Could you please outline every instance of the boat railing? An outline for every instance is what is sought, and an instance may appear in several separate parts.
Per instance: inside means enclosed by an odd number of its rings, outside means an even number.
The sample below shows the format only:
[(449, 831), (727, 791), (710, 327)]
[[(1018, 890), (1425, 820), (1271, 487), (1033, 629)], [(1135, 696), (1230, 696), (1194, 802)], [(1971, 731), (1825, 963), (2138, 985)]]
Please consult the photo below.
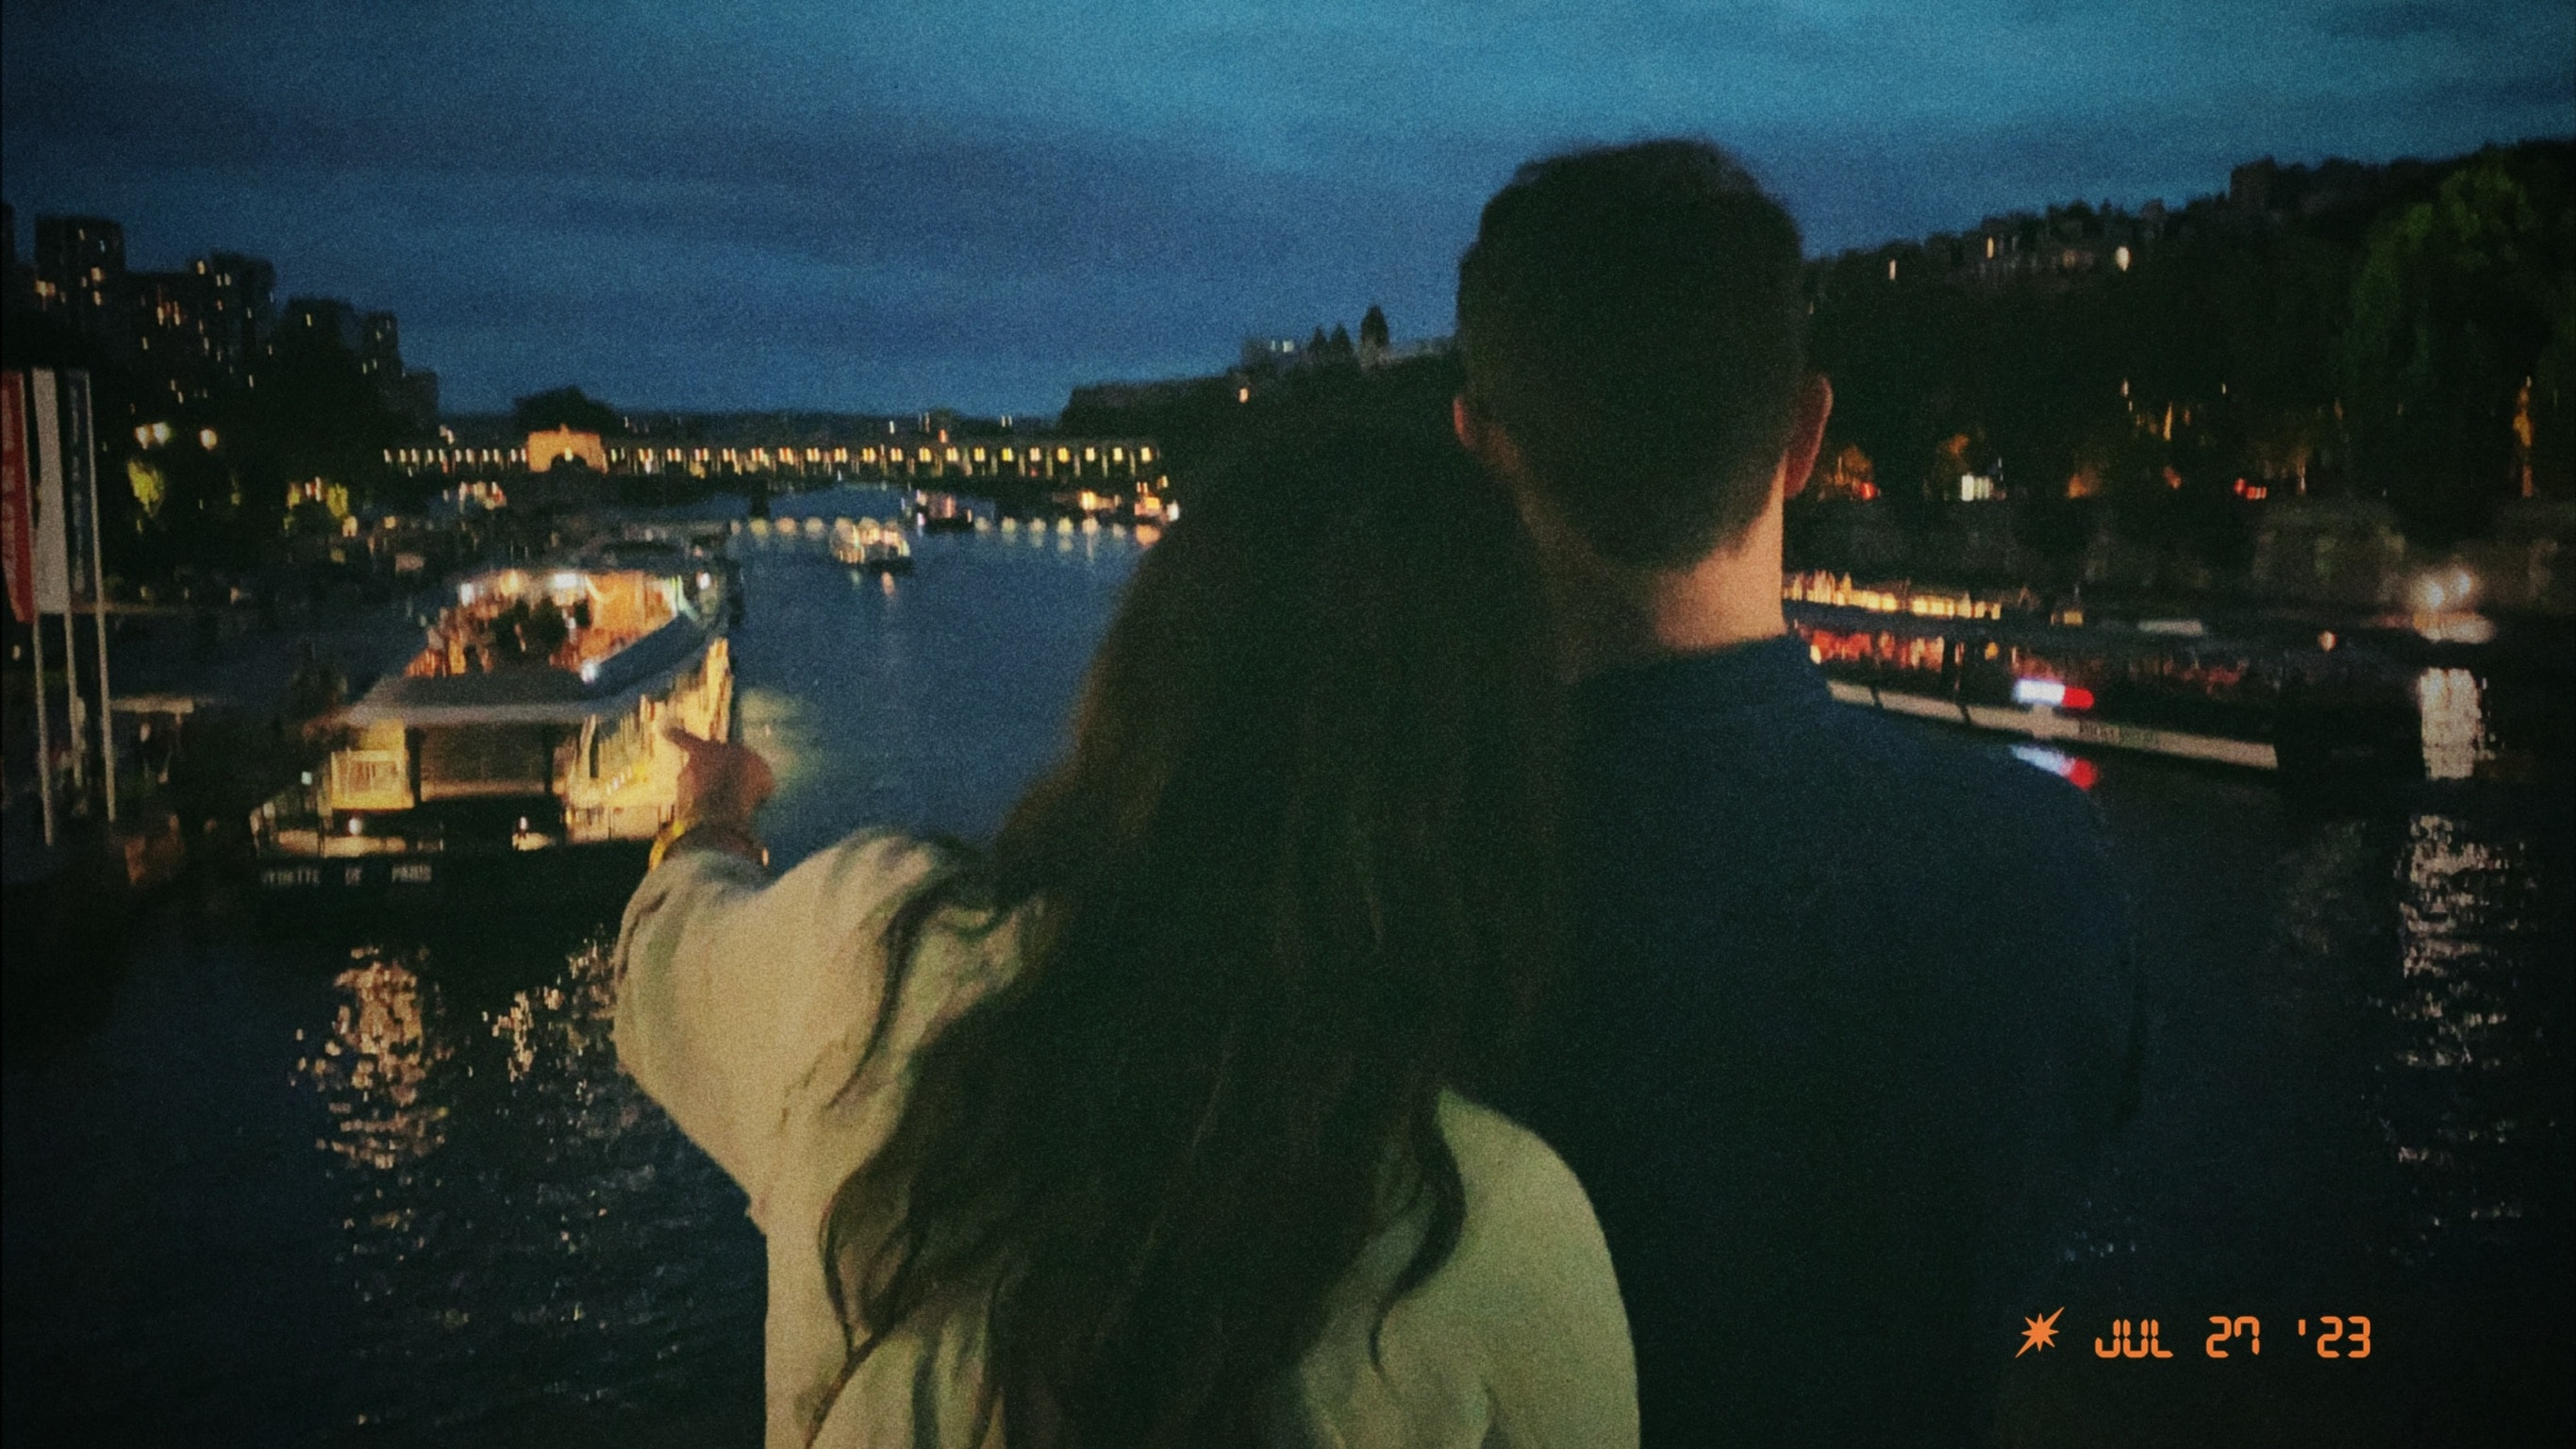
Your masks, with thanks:
[(666, 804), (636, 804), (570, 808), (565, 813), (565, 838), (568, 843), (577, 844), (651, 839), (671, 818), (673, 808)]
[(443, 829), (433, 822), (405, 821), (399, 828), (370, 830), (365, 816), (345, 816), (337, 825), (319, 818), (272, 817), (264, 810), (253, 818), (254, 845), (263, 856), (283, 858), (342, 859), (384, 855), (411, 855), (443, 852), (445, 845)]

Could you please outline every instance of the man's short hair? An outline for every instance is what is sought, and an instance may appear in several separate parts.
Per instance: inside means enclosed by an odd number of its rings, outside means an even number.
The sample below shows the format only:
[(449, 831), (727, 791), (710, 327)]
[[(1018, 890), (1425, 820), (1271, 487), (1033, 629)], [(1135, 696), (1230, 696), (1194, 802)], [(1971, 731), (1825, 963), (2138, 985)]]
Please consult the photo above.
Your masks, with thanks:
[(1704, 141), (1670, 138), (1531, 161), (1484, 207), (1477, 239), (1461, 260), (1457, 319), (1469, 404), (1516, 443), (1537, 485), (1602, 556), (1620, 563), (1671, 567), (1689, 563), (1737, 536), (1764, 510), (1803, 379), (1805, 310), (1797, 225), (1731, 156)]

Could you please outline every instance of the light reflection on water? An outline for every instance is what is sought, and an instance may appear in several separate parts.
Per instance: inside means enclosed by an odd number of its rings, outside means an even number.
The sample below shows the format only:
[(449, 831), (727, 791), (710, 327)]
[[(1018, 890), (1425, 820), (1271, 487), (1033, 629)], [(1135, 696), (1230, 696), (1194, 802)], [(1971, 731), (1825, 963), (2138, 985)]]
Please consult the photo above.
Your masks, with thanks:
[[(475, 965), (419, 946), (399, 954), (362, 950), (363, 963), (337, 976), (334, 1025), (296, 1075), (322, 1099), (338, 1131), (315, 1145), (346, 1197), (340, 1270), (366, 1312), (351, 1352), (375, 1383), (366, 1423), (422, 1433), (459, 1427), (490, 1415), (616, 1407), (671, 1388), (670, 1365), (707, 1348), (710, 1330), (733, 1337), (757, 1322), (761, 1284), (722, 1244), (742, 1238), (740, 1198), (618, 1069), (610, 1033), (614, 1002), (605, 942), (593, 938), (563, 960), (560, 971), (473, 1011), (453, 1009), (431, 974)], [(754, 1345), (737, 1344), (677, 1377), (684, 1394), (700, 1372), (739, 1361)]]
[(2539, 1011), (2527, 1009), (2525, 975), (2535, 964), (2546, 920), (2527, 840), (2471, 816), (2427, 812), (2411, 817), (2396, 890), (2401, 980), (2385, 1004), (2398, 1029), (2392, 1072), (2384, 1074), (2377, 1106), (2396, 1161), (2407, 1169), (2413, 1205), (2413, 1240), (2397, 1248), (2408, 1259), (2444, 1229), (2463, 1223), (2519, 1219), (2545, 1134), (2524, 1135), (2524, 1117), (2545, 1108), (2531, 1090), (2544, 1065)]
[(448, 1046), (430, 1037), (424, 1015), (424, 985), (413, 971), (363, 948), (352, 955), (364, 963), (339, 974), (333, 986), (348, 998), (339, 1005), (334, 1026), (320, 1042), (318, 1054), (297, 1063), (298, 1070), (320, 1094), (332, 1119), (333, 1133), (315, 1146), (361, 1165), (387, 1172), (433, 1153), (444, 1141), (448, 1107), (424, 1098), (423, 1089), (434, 1067), (448, 1056)]
[(2416, 680), (2421, 747), (2426, 778), (2437, 781), (2470, 779), (2481, 761), (2491, 758), (2483, 705), (2485, 685), (2472, 670), (2456, 667), (2426, 668)]

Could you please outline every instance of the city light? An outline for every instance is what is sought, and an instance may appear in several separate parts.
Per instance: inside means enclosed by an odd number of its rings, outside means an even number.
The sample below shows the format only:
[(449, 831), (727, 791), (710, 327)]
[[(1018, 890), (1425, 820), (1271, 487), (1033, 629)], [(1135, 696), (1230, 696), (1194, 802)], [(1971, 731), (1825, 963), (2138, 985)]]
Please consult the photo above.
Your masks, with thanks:
[(2075, 710), (2090, 709), (2095, 701), (2090, 689), (2051, 679), (2022, 679), (2014, 681), (2013, 696), (2015, 702), (2029, 707)]
[(2463, 568), (2454, 567), (2425, 575), (2417, 580), (2414, 591), (2419, 606), (2424, 612), (2435, 613), (2468, 607), (2476, 588), (2473, 577)]

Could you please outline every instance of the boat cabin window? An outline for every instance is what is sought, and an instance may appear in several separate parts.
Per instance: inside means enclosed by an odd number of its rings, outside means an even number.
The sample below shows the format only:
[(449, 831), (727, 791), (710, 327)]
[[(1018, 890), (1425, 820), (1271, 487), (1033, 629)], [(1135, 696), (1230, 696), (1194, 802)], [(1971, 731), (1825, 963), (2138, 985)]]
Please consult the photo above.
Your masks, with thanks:
[(420, 792), (423, 799), (549, 794), (552, 780), (552, 761), (547, 727), (540, 725), (471, 725), (424, 731), (420, 767)]

